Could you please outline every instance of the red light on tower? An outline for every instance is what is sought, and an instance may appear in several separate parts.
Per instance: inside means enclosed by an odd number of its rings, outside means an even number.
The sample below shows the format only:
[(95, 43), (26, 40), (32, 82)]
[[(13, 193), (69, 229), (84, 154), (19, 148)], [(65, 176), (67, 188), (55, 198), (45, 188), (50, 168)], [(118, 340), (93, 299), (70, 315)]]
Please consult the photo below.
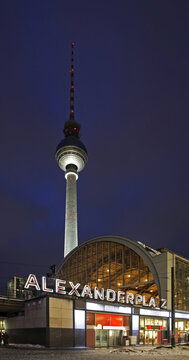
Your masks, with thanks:
[(75, 131), (78, 129), (74, 128), (74, 132)]

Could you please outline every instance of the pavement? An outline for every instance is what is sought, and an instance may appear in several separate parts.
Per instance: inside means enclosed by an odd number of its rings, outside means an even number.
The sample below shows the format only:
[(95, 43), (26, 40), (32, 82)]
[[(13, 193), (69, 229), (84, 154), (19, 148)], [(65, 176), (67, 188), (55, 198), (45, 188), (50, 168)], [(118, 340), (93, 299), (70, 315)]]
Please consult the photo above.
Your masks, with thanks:
[(139, 360), (137, 359), (146, 360), (150, 359), (155, 360), (189, 360), (189, 346), (176, 346), (175, 348), (171, 348), (171, 346), (144, 346), (132, 346), (116, 348), (108, 348), (94, 349), (90, 348), (82, 349), (84, 348), (64, 349), (56, 349), (46, 348), (41, 346), (23, 345), (13, 345), (6, 347), (0, 347), (0, 360), (73, 360), (83, 360), (87, 359), (94, 360)]

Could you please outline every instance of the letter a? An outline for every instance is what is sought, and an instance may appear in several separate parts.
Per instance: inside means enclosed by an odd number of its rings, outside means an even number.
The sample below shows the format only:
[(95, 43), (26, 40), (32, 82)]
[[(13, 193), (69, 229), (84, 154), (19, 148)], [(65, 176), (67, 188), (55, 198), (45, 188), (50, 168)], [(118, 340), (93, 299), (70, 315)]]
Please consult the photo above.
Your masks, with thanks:
[(35, 287), (37, 289), (35, 290), (40, 290), (40, 289), (36, 276), (34, 274), (30, 274), (28, 277), (28, 278), (24, 287), (26, 289), (27, 289), (31, 286)]

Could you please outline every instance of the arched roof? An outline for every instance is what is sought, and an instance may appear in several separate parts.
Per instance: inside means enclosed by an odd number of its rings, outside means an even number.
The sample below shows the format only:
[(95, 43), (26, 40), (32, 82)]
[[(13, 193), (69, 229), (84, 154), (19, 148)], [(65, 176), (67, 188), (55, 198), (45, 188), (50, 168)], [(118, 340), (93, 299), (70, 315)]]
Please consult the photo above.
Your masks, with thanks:
[(85, 246), (88, 245), (98, 242), (106, 241), (107, 242), (113, 242), (124, 245), (131, 249), (137, 254), (145, 261), (153, 275), (158, 291), (159, 295), (160, 298), (161, 296), (161, 289), (159, 275), (153, 260), (154, 257), (158, 256), (158, 252), (150, 248), (146, 247), (141, 243), (135, 241), (121, 236), (109, 235), (103, 235), (105, 236), (100, 236), (89, 240), (72, 250), (63, 260), (59, 266), (57, 270), (57, 274), (70, 257), (80, 249)]

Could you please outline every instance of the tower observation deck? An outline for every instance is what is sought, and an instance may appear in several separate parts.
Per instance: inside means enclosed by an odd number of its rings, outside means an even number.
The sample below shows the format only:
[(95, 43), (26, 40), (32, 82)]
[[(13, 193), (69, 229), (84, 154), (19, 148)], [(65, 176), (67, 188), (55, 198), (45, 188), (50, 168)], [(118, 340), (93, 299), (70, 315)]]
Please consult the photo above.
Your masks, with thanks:
[(66, 198), (65, 221), (64, 251), (64, 257), (71, 251), (78, 246), (78, 235), (77, 212), (77, 186), (78, 174), (84, 167), (87, 161), (88, 157), (86, 148), (80, 140), (80, 124), (74, 120), (74, 114), (74, 48), (74, 43), (72, 43), (71, 50), (71, 76), (70, 99), (70, 113), (69, 120), (65, 122), (63, 131), (64, 135), (64, 139), (59, 143), (57, 148), (55, 157), (60, 169), (64, 171), (66, 180)]

